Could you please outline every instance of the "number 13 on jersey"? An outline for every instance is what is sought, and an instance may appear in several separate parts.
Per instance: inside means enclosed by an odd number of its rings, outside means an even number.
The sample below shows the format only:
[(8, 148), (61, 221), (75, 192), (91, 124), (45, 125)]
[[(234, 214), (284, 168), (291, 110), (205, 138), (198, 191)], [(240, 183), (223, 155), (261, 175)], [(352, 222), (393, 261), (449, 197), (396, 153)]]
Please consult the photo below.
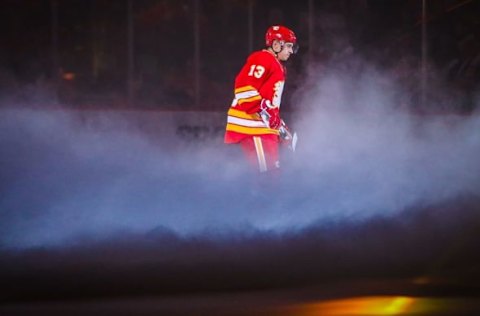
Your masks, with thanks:
[(262, 77), (265, 72), (265, 67), (264, 67), (260, 65), (251, 65), (250, 70), (248, 74), (248, 76), (253, 76), (258, 79)]

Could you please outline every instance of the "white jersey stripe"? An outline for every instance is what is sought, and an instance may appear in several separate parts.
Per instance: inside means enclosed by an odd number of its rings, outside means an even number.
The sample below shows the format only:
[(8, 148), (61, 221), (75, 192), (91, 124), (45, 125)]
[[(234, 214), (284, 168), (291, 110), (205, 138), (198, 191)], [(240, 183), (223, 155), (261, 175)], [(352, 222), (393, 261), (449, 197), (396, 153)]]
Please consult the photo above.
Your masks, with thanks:
[(264, 128), (269, 127), (262, 121), (257, 121), (239, 118), (238, 117), (228, 116), (227, 118), (227, 122), (230, 123), (242, 126), (251, 127), (259, 127)]
[(254, 90), (252, 91), (248, 91), (242, 92), (235, 94), (235, 98), (237, 99), (241, 99), (253, 97), (259, 95), (258, 91)]

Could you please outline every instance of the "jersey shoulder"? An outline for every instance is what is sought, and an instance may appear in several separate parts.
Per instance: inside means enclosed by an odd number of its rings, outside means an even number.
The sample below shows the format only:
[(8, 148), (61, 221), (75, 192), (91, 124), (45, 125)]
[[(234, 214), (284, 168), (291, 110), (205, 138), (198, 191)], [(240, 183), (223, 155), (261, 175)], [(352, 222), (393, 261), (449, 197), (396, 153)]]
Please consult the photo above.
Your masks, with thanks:
[(250, 55), (248, 59), (249, 63), (253, 63), (260, 64), (268, 65), (276, 62), (276, 58), (271, 53), (266, 50), (261, 50), (254, 52)]

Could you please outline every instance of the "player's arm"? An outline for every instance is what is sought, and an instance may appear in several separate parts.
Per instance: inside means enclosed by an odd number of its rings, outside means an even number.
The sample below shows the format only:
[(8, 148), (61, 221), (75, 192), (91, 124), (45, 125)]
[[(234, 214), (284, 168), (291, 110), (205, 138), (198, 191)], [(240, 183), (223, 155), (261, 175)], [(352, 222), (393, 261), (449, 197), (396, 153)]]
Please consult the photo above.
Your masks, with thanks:
[(284, 78), (283, 73), (280, 72), (272, 73), (272, 74), (262, 87), (260, 93), (263, 97), (260, 105), (260, 109), (261, 115), (264, 120), (268, 124), (270, 128), (277, 129), (281, 128), (282, 122), (280, 115), (280, 107), (284, 84)]

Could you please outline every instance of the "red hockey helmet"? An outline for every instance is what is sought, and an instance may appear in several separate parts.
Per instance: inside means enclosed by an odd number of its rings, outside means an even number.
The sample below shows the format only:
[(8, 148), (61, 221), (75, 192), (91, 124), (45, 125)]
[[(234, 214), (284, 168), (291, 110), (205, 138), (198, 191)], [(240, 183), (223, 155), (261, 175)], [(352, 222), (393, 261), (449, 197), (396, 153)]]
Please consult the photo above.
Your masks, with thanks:
[(271, 47), (273, 44), (274, 40), (278, 40), (280, 41), (293, 43), (294, 46), (293, 51), (295, 54), (298, 50), (298, 46), (296, 43), (297, 39), (295, 33), (290, 29), (286, 27), (278, 25), (274, 25), (274, 26), (269, 27), (266, 33), (265, 38), (266, 42), (266, 46)]
[(277, 40), (291, 43), (296, 44), (296, 36), (294, 32), (290, 29), (286, 27), (277, 25), (268, 28), (265, 37), (267, 47), (272, 45), (274, 40)]

